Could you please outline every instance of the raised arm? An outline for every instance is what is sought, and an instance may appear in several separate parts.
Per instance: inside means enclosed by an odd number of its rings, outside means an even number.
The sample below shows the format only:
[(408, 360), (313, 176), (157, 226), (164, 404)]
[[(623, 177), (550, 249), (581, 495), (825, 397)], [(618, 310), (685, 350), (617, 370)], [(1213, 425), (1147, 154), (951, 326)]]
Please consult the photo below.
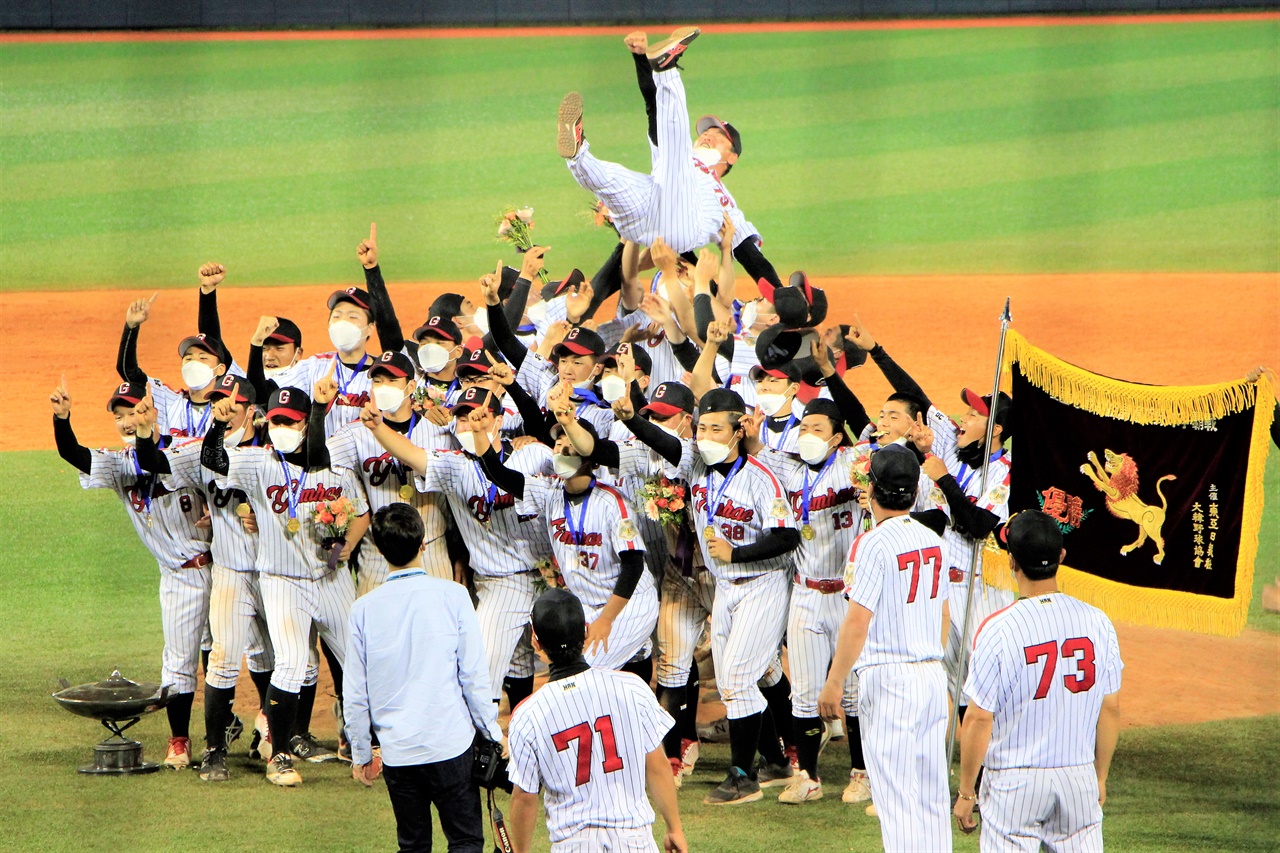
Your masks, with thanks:
[(267, 337), (275, 331), (279, 325), (277, 318), (269, 316), (262, 316), (250, 342), (250, 352), (246, 370), (248, 379), (253, 386), (257, 400), (262, 401), (268, 400), (272, 391), (277, 387), (275, 382), (266, 378), (263, 357), (263, 347)]
[(198, 269), (199, 287), (198, 332), (222, 341), (219, 311), (218, 311), (216, 286), (224, 280), (226, 273), (225, 267), (217, 263), (206, 263)]
[(117, 365), (117, 372), (122, 380), (133, 383), (146, 383), (148, 379), (147, 375), (139, 366), (137, 360), (137, 342), (141, 324), (148, 319), (151, 306), (158, 294), (154, 294), (151, 298), (137, 299), (130, 304), (126, 312), (125, 324), (118, 352)]
[(715, 296), (724, 307), (731, 311), (736, 300), (736, 272), (733, 253), (733, 242), (735, 231), (735, 227), (727, 211), (724, 215), (724, 223), (719, 234), (720, 265), (716, 280)]
[(387, 426), (383, 421), (381, 413), (373, 402), (368, 402), (361, 411), (361, 421), (366, 428), (370, 430), (376, 441), (395, 458), (419, 474), (426, 474), (430, 454), (426, 450), (416, 445), (405, 436)]
[[(530, 351), (515, 335), (501, 304), (499, 293), (501, 278), (502, 262), (498, 261), (496, 272), (482, 276), (480, 282), (482, 297), (486, 306), (490, 330), (489, 335), (506, 361), (517, 371)], [(536, 274), (542, 267), (542, 261), (546, 248), (536, 246), (525, 252), (521, 274), (521, 278), (531, 282), (531, 276)]]
[(690, 389), (698, 400), (711, 389), (718, 387), (718, 379), (715, 368), (715, 360), (720, 348), (729, 338), (729, 327), (727, 323), (716, 322), (709, 325), (706, 330), (707, 341), (691, 373)]
[[(694, 294), (694, 309), (696, 320), (698, 336), (702, 339), (707, 340), (710, 326), (717, 322), (717, 311), (713, 299), (709, 293)], [(737, 342), (727, 333), (725, 339), (719, 344), (721, 353), (728, 359), (732, 360)]]
[(906, 393), (918, 397), (930, 406), (932, 405), (924, 391), (887, 353), (882, 346), (877, 344), (861, 322), (859, 317), (855, 314), (855, 322), (851, 325), (849, 337), (859, 347), (867, 351), (896, 393)]
[(624, 397), (614, 404), (615, 415), (642, 443), (656, 451), (671, 465), (678, 466), (682, 459), (684, 447), (681, 440), (663, 430), (644, 418), (636, 414), (628, 399)]
[(670, 302), (671, 310), (682, 329), (699, 343), (704, 339), (695, 318), (694, 306), (690, 301), (679, 279), (675, 253), (662, 238), (656, 238), (650, 250), (650, 255), (666, 282), (667, 297)]
[(405, 340), (379, 266), (376, 239), (376, 223), (371, 223), (369, 237), (361, 242), (357, 248), (357, 255), (364, 269), (366, 288), (369, 293), (380, 344), (383, 351), (399, 351), (404, 348)]
[(854, 436), (859, 435), (864, 428), (871, 421), (863, 405), (845, 383), (832, 364), (827, 346), (816, 339), (811, 341), (811, 355), (826, 381), (826, 385), (833, 401), (839, 409), (847, 427)]
[(213, 421), (202, 442), (201, 459), (202, 466), (224, 477), (230, 472), (230, 460), (223, 443), (227, 426), (234, 415), (238, 386), (236, 386), (230, 395), (220, 398), (212, 404), (212, 413)]
[(769, 302), (773, 302), (773, 289), (783, 286), (775, 268), (762, 253), (754, 238), (743, 239), (734, 249), (733, 254), (735, 259), (758, 285), (761, 295)]
[(516, 405), (523, 421), (525, 434), (532, 436), (541, 443), (549, 447), (554, 445), (546, 419), (538, 403), (526, 389), (515, 381), (515, 374), (509, 365), (497, 364), (490, 369), (489, 376), (497, 380), (504, 388)]
[(92, 466), (92, 454), (90, 450), (79, 443), (70, 422), (71, 398), (66, 389), (65, 376), (50, 396), (54, 416), (53, 423), (56, 446), (61, 458), (83, 473), (89, 474)]

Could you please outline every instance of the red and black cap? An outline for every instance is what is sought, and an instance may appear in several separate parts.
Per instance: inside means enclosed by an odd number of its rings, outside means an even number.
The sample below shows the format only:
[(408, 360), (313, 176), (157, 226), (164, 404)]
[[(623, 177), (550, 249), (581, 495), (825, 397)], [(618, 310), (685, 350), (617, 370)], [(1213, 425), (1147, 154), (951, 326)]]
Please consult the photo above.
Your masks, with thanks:
[(766, 376), (786, 379), (790, 382), (798, 384), (801, 380), (801, 372), (795, 361), (788, 361), (771, 367), (766, 367), (762, 365), (757, 365), (751, 368), (749, 375), (752, 380), (758, 382)]
[(492, 413), (498, 414), (503, 411), (501, 399), (486, 388), (479, 386), (473, 386), (464, 390), (451, 410), (451, 412), (455, 418), (469, 413), (476, 408), (487, 406)]
[(403, 352), (389, 351), (381, 354), (369, 370), (370, 377), (379, 372), (387, 374), (397, 378), (414, 377), (416, 373), (413, 363)]
[(721, 388), (715, 388), (702, 395), (698, 402), (698, 411), (700, 415), (719, 412), (743, 414), (746, 407), (740, 395), (733, 391)]
[[(995, 421), (1002, 429), (1002, 441), (1010, 438), (1010, 420), (1012, 412), (1012, 401), (1010, 396), (1003, 391), (999, 391)], [(991, 395), (982, 396), (969, 389), (962, 389), (961, 400), (983, 416), (989, 418), (992, 400)]]
[(195, 347), (211, 354), (218, 358), (221, 363), (229, 364), (230, 360), (227, 350), (217, 338), (204, 334), (197, 334), (185, 338), (179, 343), (178, 351), (179, 357), (184, 357), (191, 348)]
[(652, 374), (652, 360), (646, 349), (638, 345), (619, 342), (607, 350), (601, 361), (605, 364), (615, 364), (620, 351), (620, 347), (627, 346), (635, 364), (646, 377)]
[(302, 345), (302, 334), (298, 326), (291, 320), (281, 317), (277, 317), (277, 328), (265, 338), (264, 343)]
[(122, 382), (114, 391), (107, 404), (107, 411), (113, 411), (118, 405), (125, 404), (131, 406), (135, 406), (146, 396), (147, 390), (145, 383)]
[(282, 417), (295, 421), (304, 421), (308, 416), (310, 410), (311, 400), (305, 391), (295, 387), (278, 388), (271, 393), (265, 415), (268, 420), (275, 417)]
[(583, 326), (576, 326), (569, 331), (564, 340), (552, 348), (552, 360), (567, 356), (602, 356), (605, 352), (606, 348), (603, 341), (597, 333)]
[(256, 394), (253, 384), (244, 377), (228, 373), (218, 377), (212, 389), (207, 393), (210, 400), (230, 396), (233, 392), (236, 393), (236, 403), (251, 404), (256, 403)]
[(732, 144), (732, 151), (739, 156), (743, 153), (740, 133), (730, 124), (713, 115), (705, 115), (698, 120), (696, 127), (698, 136), (713, 127), (718, 128), (727, 135)]
[(349, 302), (365, 310), (372, 317), (373, 311), (371, 298), (368, 292), (360, 288), (350, 287), (332, 293), (328, 299), (327, 306), (332, 311), (336, 305), (342, 302)]
[(680, 413), (692, 414), (695, 408), (695, 402), (692, 392), (683, 384), (676, 382), (667, 382), (659, 385), (655, 391), (652, 400), (641, 410), (640, 415), (647, 415), (651, 417), (668, 418)]
[(456, 375), (460, 378), (465, 376), (480, 375), (487, 375), (496, 363), (492, 356), (483, 347), (482, 342), (478, 339), (474, 339), (475, 347), (470, 347), (464, 350), (463, 356), (456, 365)]
[(574, 268), (562, 281), (553, 281), (543, 286), (540, 292), (544, 301), (549, 301), (562, 294), (571, 288), (582, 284), (585, 278), (582, 272)]
[(440, 315), (433, 315), (413, 332), (413, 339), (421, 344), (424, 338), (430, 337), (449, 342), (455, 345), (462, 344), (462, 334), (456, 324), (450, 316)]
[(915, 494), (919, 486), (920, 464), (914, 452), (901, 445), (891, 444), (871, 454), (869, 478), (875, 487), (875, 491), (882, 494), (903, 496)]
[(767, 370), (778, 369), (796, 359), (806, 344), (805, 335), (811, 333), (813, 329), (799, 329), (791, 328), (782, 323), (776, 323), (763, 330), (756, 339), (755, 350), (759, 365)]

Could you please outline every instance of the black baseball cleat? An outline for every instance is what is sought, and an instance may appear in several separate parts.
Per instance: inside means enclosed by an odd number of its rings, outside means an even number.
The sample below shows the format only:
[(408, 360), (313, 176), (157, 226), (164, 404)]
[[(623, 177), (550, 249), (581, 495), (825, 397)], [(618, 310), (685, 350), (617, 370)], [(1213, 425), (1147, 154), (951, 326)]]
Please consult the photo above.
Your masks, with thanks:
[(647, 55), (651, 69), (655, 72), (667, 70), (676, 66), (677, 61), (683, 54), (690, 43), (700, 35), (700, 29), (696, 27), (686, 27), (675, 30), (668, 38), (650, 46)]
[(779, 764), (770, 764), (762, 757), (757, 761), (756, 768), (757, 774), (756, 778), (760, 788), (764, 788), (787, 785), (791, 780), (795, 772), (789, 763)]
[(204, 752), (199, 769), (199, 776), (203, 781), (218, 782), (228, 781), (230, 777), (227, 765), (227, 755), (226, 750), (218, 749), (208, 749)]
[(237, 716), (233, 714), (231, 723), (227, 727), (225, 735), (225, 745), (229, 751), (231, 744), (242, 736), (244, 729), (244, 725), (241, 719)]
[(709, 805), (730, 805), (751, 802), (761, 800), (763, 796), (760, 785), (755, 781), (750, 779), (744, 771), (740, 768), (733, 766), (722, 783), (703, 799), (703, 803)]
[(580, 92), (570, 92), (562, 99), (558, 114), (558, 154), (569, 160), (577, 155), (585, 138), (583, 133), (582, 122), (583, 115), (582, 98)]
[(310, 732), (294, 736), (291, 742), (291, 752), (297, 758), (312, 763), (320, 763), (339, 760), (339, 754), (321, 745)]

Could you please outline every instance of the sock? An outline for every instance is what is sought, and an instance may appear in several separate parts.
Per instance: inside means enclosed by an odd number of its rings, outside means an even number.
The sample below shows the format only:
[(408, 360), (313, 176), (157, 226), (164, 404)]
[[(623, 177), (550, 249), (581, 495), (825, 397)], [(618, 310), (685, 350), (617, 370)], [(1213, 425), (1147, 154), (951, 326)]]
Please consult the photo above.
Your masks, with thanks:
[(800, 768), (808, 773), (811, 779), (818, 782), (818, 760), (823, 730), (823, 722), (818, 716), (806, 717), (794, 716), (792, 728), (797, 738), (797, 756)]
[(733, 765), (741, 769), (753, 780), (756, 776), (754, 767), (756, 750), (760, 737), (763, 713), (756, 713), (746, 717), (728, 720), (731, 746), (731, 760)]
[(211, 650), (202, 649), (201, 654), (201, 658), (204, 676), (207, 680), (209, 661)]
[(174, 694), (166, 706), (167, 715), (172, 737), (189, 738), (190, 718), (195, 692)]
[(967, 710), (967, 704), (963, 704), (958, 707), (957, 714), (958, 715), (957, 720), (958, 724), (963, 723), (964, 718)]
[(784, 674), (780, 681), (771, 687), (761, 688), (770, 709), (778, 735), (784, 744), (789, 747), (797, 744), (791, 726), (792, 714), (791, 695), (791, 686), (787, 678)]
[(782, 742), (778, 735), (772, 712), (767, 708), (762, 714), (758, 747), (759, 752), (766, 762), (772, 765), (786, 765), (790, 762), (785, 754)]
[(684, 714), (677, 721), (677, 727), (680, 731), (680, 738), (696, 742), (700, 739), (697, 730), (697, 714), (699, 702), (700, 686), (700, 677), (697, 662), (692, 662), (690, 674), (686, 687), (686, 706)]
[(847, 715), (845, 720), (846, 738), (849, 748), (851, 768), (855, 770), (865, 771), (866, 765), (863, 753), (863, 746), (861, 737), (859, 717), (851, 715)]
[(666, 734), (663, 739), (664, 751), (668, 758), (682, 758), (681, 741), (681, 727), (678, 722), (684, 713), (687, 699), (687, 688), (683, 686), (676, 688), (670, 688), (659, 685), (657, 689), (657, 698), (660, 704), (677, 722)]
[(298, 694), (298, 701), (296, 719), (296, 734), (309, 734), (316, 696), (317, 684), (302, 686)]
[(631, 673), (637, 675), (647, 685), (652, 682), (653, 670), (653, 660), (651, 655), (641, 660), (629, 662), (620, 669), (625, 672)]
[(334, 685), (334, 690), (337, 698), (340, 702), (343, 694), (343, 673), (341, 664), (338, 661), (334, 653), (323, 639), (320, 642), (322, 652), (328, 664)]
[(268, 724), (271, 735), (273, 749), (278, 752), (287, 752), (291, 749), (290, 744), (295, 731), (295, 726), (299, 697), (299, 693), (287, 692), (273, 685), (269, 689), (267, 702), (265, 710), (268, 718)]
[(259, 672), (250, 671), (250, 677), (256, 688), (258, 693), (260, 708), (264, 708), (266, 704), (266, 698), (272, 673), (271, 671)]
[(533, 676), (521, 677), (508, 676), (503, 683), (503, 690), (507, 695), (510, 707), (513, 710), (523, 701), (533, 693)]
[(230, 724), (232, 716), (232, 707), (235, 696), (235, 687), (225, 688), (215, 688), (206, 683), (204, 692), (205, 708), (206, 744), (209, 749), (225, 749), (227, 728)]

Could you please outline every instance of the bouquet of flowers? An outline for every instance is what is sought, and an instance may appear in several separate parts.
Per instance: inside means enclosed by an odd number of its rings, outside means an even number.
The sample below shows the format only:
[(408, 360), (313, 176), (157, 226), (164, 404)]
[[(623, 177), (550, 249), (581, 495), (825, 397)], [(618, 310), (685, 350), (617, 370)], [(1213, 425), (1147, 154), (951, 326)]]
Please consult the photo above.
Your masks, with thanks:
[(351, 522), (355, 517), (355, 509), (349, 498), (343, 497), (333, 500), (316, 502), (313, 512), (313, 519), (320, 533), (321, 547), (327, 558), (327, 569), (332, 572), (341, 560), (341, 555), (346, 544), (345, 537)]
[[(533, 247), (534, 243), (531, 232), (534, 227), (533, 216), (533, 208), (526, 207), (518, 209), (509, 209), (500, 214), (495, 221), (498, 226), (497, 238), (511, 243), (519, 252), (523, 253)], [(545, 270), (539, 270), (539, 277), (544, 285), (549, 283), (549, 278)]]
[(645, 481), (642, 491), (647, 516), (665, 526), (671, 525), (678, 526), (684, 523), (686, 506), (686, 486), (662, 475)]
[(445, 406), (445, 389), (427, 381), (423, 381), (417, 385), (411, 397), (413, 409), (419, 412), (424, 412), (436, 406)]
[(585, 217), (591, 221), (594, 227), (609, 227), (616, 235), (618, 232), (617, 227), (613, 219), (613, 213), (603, 201), (596, 198), (585, 213)]
[(541, 576), (534, 581), (535, 589), (539, 594), (551, 588), (562, 588), (566, 585), (553, 556), (536, 562), (534, 568), (538, 570)]

